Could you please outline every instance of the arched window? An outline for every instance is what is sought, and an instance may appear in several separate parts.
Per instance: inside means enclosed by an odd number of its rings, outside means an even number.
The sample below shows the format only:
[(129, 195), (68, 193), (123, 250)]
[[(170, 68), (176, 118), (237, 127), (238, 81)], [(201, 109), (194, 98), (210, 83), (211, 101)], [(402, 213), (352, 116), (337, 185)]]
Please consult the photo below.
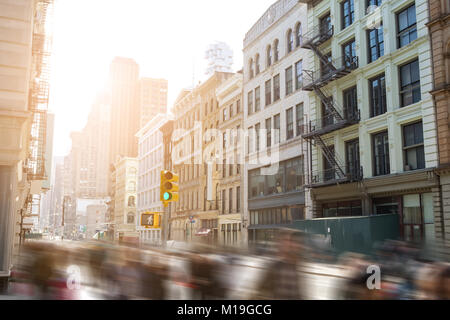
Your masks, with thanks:
[(254, 76), (253, 61), (253, 59), (250, 59), (249, 62), (249, 76), (251, 80)]
[(274, 42), (274, 62), (277, 62), (279, 58), (279, 41), (277, 38)]
[(267, 58), (267, 67), (270, 67), (272, 63), (272, 48), (270, 44), (267, 48), (266, 54)]
[(128, 201), (128, 206), (130, 207), (134, 207), (135, 205), (135, 197), (133, 196), (129, 196)]
[(260, 73), (259, 54), (256, 54), (255, 61), (255, 73), (256, 75)]
[(135, 216), (133, 212), (129, 212), (127, 215), (127, 223), (129, 224), (133, 224), (135, 220)]
[(287, 34), (287, 52), (289, 53), (293, 50), (294, 42), (294, 38), (293, 34), (292, 29), (289, 29), (288, 33)]
[(302, 42), (302, 27), (300, 21), (298, 24), (297, 22), (296, 29), (296, 47), (297, 47), (301, 46)]

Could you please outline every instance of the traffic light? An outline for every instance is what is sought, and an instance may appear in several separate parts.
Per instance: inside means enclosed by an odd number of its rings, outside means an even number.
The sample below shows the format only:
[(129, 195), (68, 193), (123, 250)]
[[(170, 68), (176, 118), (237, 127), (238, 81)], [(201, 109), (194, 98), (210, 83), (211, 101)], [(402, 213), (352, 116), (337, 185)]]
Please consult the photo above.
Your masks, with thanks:
[(172, 172), (167, 170), (161, 170), (160, 195), (160, 199), (164, 204), (166, 206), (168, 202), (178, 201), (178, 193), (179, 187), (177, 182), (179, 181), (179, 176)]
[(160, 228), (161, 222), (161, 217), (159, 213), (156, 213), (146, 212), (141, 214), (141, 226), (143, 226), (147, 228)]

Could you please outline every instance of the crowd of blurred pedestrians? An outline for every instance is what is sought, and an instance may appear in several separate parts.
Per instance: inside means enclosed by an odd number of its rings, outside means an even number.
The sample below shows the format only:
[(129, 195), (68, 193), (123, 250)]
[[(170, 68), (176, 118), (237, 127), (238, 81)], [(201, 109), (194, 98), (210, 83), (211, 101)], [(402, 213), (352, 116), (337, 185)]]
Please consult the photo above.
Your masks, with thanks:
[[(15, 297), (26, 297), (34, 299), (83, 299), (82, 293), (90, 288), (97, 293), (95, 298), (120, 300), (137, 299), (161, 300), (166, 299), (266, 299), (310, 299), (311, 285), (305, 281), (307, 275), (317, 273), (313, 259), (317, 254), (317, 250), (311, 250), (297, 233), (286, 232), (278, 240), (273, 250), (263, 253), (241, 252), (219, 249), (163, 250), (159, 248), (139, 248), (113, 245), (99, 242), (92, 243), (58, 244), (35, 241), (24, 245), (11, 278), (8, 294)], [(333, 299), (450, 299), (450, 263), (423, 258), (420, 247), (405, 242), (387, 241), (378, 247), (372, 256), (354, 253), (344, 253), (330, 268), (337, 272), (327, 276), (336, 278)], [(257, 274), (253, 284), (249, 286), (250, 277), (237, 278), (238, 270), (247, 270), (248, 275)], [(243, 269), (249, 257), (261, 263)], [(245, 286), (247, 290), (243, 296), (235, 293)], [(377, 280), (376, 270), (381, 278)], [(368, 266), (376, 266), (369, 270)]]

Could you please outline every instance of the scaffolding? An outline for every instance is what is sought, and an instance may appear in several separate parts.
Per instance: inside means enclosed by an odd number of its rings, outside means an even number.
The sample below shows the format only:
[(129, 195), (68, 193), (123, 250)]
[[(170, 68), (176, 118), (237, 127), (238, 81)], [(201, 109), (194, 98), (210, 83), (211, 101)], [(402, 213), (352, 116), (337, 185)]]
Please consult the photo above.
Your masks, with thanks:
[(32, 46), (32, 61), (29, 94), (29, 110), (32, 114), (32, 120), (30, 134), (27, 163), (26, 167), (29, 180), (45, 180), (47, 175), (45, 171), (45, 161), (47, 118), (47, 114), (49, 98), (50, 63), (52, 39), (48, 31), (49, 19), (52, 15), (53, 9), (53, 0), (37, 0), (33, 29)]

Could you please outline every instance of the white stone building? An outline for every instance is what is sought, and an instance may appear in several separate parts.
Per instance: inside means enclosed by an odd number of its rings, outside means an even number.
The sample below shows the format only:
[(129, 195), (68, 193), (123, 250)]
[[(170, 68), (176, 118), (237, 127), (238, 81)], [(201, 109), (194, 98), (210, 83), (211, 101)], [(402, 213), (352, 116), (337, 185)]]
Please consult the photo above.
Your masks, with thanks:
[(429, 92), (432, 88), (432, 74), (429, 36), (427, 27), (428, 13), (427, 0), (383, 1), (358, 1), (354, 0), (332, 1), (308, 1), (308, 33), (303, 36), (303, 47), (310, 49), (305, 69), (312, 71), (304, 75), (303, 89), (310, 91), (309, 125), (303, 137), (317, 144), (312, 149), (311, 191), (314, 202), (314, 217), (330, 217), (371, 215), (394, 213), (400, 214), (400, 235), (409, 240), (418, 240), (434, 236), (434, 206), (438, 206), (439, 200), (436, 177), (432, 170), (438, 163), (435, 115), (432, 98)]
[(138, 217), (137, 221), (136, 229), (139, 233), (141, 242), (158, 244), (161, 240), (161, 228), (153, 229), (147, 229), (141, 226), (140, 215), (145, 212), (164, 212), (163, 203), (160, 200), (160, 173), (163, 169), (164, 161), (164, 154), (163, 137), (162, 133), (159, 129), (170, 117), (166, 114), (159, 113), (140, 130), (136, 135), (139, 139), (138, 154), (139, 168), (137, 194), (138, 199), (137, 206)]
[[(307, 50), (301, 48), (302, 32), (307, 23), (307, 6), (293, 0), (279, 0), (272, 5), (247, 33), (244, 40), (244, 78), (243, 82), (244, 120), (244, 129), (248, 130), (245, 164), (243, 172), (243, 195), (244, 223), (248, 230), (248, 242), (271, 240), (277, 227), (289, 224), (294, 220), (311, 217), (308, 200), (304, 190), (304, 173), (306, 169), (307, 145), (300, 136), (303, 129), (304, 110), (308, 109), (308, 94), (301, 90), (302, 80), (302, 66)], [(273, 171), (266, 171), (269, 166)]]

